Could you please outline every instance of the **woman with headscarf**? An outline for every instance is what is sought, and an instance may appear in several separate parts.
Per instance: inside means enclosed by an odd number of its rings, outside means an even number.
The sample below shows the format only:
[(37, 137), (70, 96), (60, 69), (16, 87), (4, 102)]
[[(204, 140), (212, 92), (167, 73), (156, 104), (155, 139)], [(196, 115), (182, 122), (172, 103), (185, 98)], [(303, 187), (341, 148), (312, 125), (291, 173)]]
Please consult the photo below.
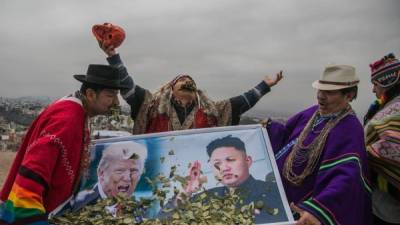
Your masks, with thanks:
[(389, 54), (370, 65), (371, 69), (371, 81), (373, 85), (373, 90), (377, 98), (370, 107), (364, 119), (366, 145), (373, 177), (374, 189), (372, 196), (374, 218), (375, 224), (400, 224), (400, 62), (393, 54)]

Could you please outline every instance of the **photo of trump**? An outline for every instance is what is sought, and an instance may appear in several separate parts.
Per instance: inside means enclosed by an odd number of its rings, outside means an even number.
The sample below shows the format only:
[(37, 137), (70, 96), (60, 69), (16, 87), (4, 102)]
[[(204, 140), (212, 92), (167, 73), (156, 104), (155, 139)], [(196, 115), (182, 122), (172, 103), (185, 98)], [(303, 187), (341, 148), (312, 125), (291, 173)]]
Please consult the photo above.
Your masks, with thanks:
[(124, 141), (120, 142), (111, 143), (103, 149), (103, 153), (97, 168), (97, 175), (98, 181), (91, 190), (86, 190), (79, 192), (73, 205), (73, 211), (78, 211), (87, 205), (96, 203), (99, 198), (104, 199), (120, 195), (128, 197), (132, 196), (144, 170), (144, 167), (147, 156), (147, 148), (143, 145), (133, 141)]

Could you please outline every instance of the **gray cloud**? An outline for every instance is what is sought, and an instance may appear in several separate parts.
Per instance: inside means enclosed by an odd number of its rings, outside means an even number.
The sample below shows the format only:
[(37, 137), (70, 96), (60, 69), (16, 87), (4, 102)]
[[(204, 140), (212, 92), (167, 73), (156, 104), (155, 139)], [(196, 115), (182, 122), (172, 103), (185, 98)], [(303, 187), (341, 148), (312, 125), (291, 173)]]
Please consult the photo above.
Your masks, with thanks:
[(321, 0), (289, 1), (255, 0), (244, 1), (234, 0), (206, 0), (200, 1), (178, 0), (142, 0), (138, 1), (126, 0), (111, 1), (99, 0), (84, 1), (6, 0), (0, 3), (1, 34), (0, 39), (0, 74), (1, 78), (0, 97), (47, 95), (58, 97), (70, 92), (79, 87), (79, 83), (73, 80), (72, 74), (84, 73), (89, 63), (106, 63), (104, 55), (98, 47), (91, 33), (91, 25), (106, 22), (118, 24), (126, 30), (127, 38), (119, 50), (125, 63), (138, 84), (153, 90), (180, 73), (192, 74), (199, 85), (213, 98), (220, 99), (239, 94), (255, 85), (267, 74), (273, 74), (283, 68), (285, 79), (267, 96), (249, 113), (258, 113), (266, 111), (293, 113), (315, 102), (315, 92), (311, 87), (311, 82), (319, 77), (325, 65), (332, 63), (350, 64), (355, 66), (361, 79), (359, 99), (353, 104), (359, 114), (363, 114), (373, 98), (369, 81), (369, 63), (392, 51), (400, 57), (399, 1), (391, 0), (381, 1), (377, 0), (333, 1)]

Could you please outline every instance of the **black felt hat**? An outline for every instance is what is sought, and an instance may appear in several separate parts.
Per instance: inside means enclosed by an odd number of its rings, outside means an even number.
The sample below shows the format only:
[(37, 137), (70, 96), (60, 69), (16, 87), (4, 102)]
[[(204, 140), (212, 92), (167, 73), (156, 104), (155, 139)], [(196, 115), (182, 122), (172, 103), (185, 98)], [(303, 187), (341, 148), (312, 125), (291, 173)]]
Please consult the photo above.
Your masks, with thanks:
[(111, 89), (120, 89), (129, 88), (128, 86), (121, 83), (119, 72), (117, 68), (110, 66), (106, 65), (90, 64), (88, 67), (87, 74), (85, 75), (74, 75), (74, 78), (83, 83), (87, 83), (100, 85)]

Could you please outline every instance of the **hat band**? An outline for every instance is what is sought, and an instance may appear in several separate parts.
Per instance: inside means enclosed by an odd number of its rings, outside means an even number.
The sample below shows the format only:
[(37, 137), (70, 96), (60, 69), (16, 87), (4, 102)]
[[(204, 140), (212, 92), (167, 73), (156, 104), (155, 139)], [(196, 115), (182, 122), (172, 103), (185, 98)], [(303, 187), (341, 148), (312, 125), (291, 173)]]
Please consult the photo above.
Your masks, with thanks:
[(359, 83), (359, 80), (350, 82), (341, 82), (327, 81), (319, 80), (319, 83), (324, 84), (338, 85), (347, 86), (353, 85)]
[(96, 83), (100, 83), (104, 85), (105, 86), (117, 86), (121, 83), (120, 82), (119, 80), (112, 80), (105, 78), (98, 77), (94, 75), (88, 74), (86, 77), (86, 82)]

